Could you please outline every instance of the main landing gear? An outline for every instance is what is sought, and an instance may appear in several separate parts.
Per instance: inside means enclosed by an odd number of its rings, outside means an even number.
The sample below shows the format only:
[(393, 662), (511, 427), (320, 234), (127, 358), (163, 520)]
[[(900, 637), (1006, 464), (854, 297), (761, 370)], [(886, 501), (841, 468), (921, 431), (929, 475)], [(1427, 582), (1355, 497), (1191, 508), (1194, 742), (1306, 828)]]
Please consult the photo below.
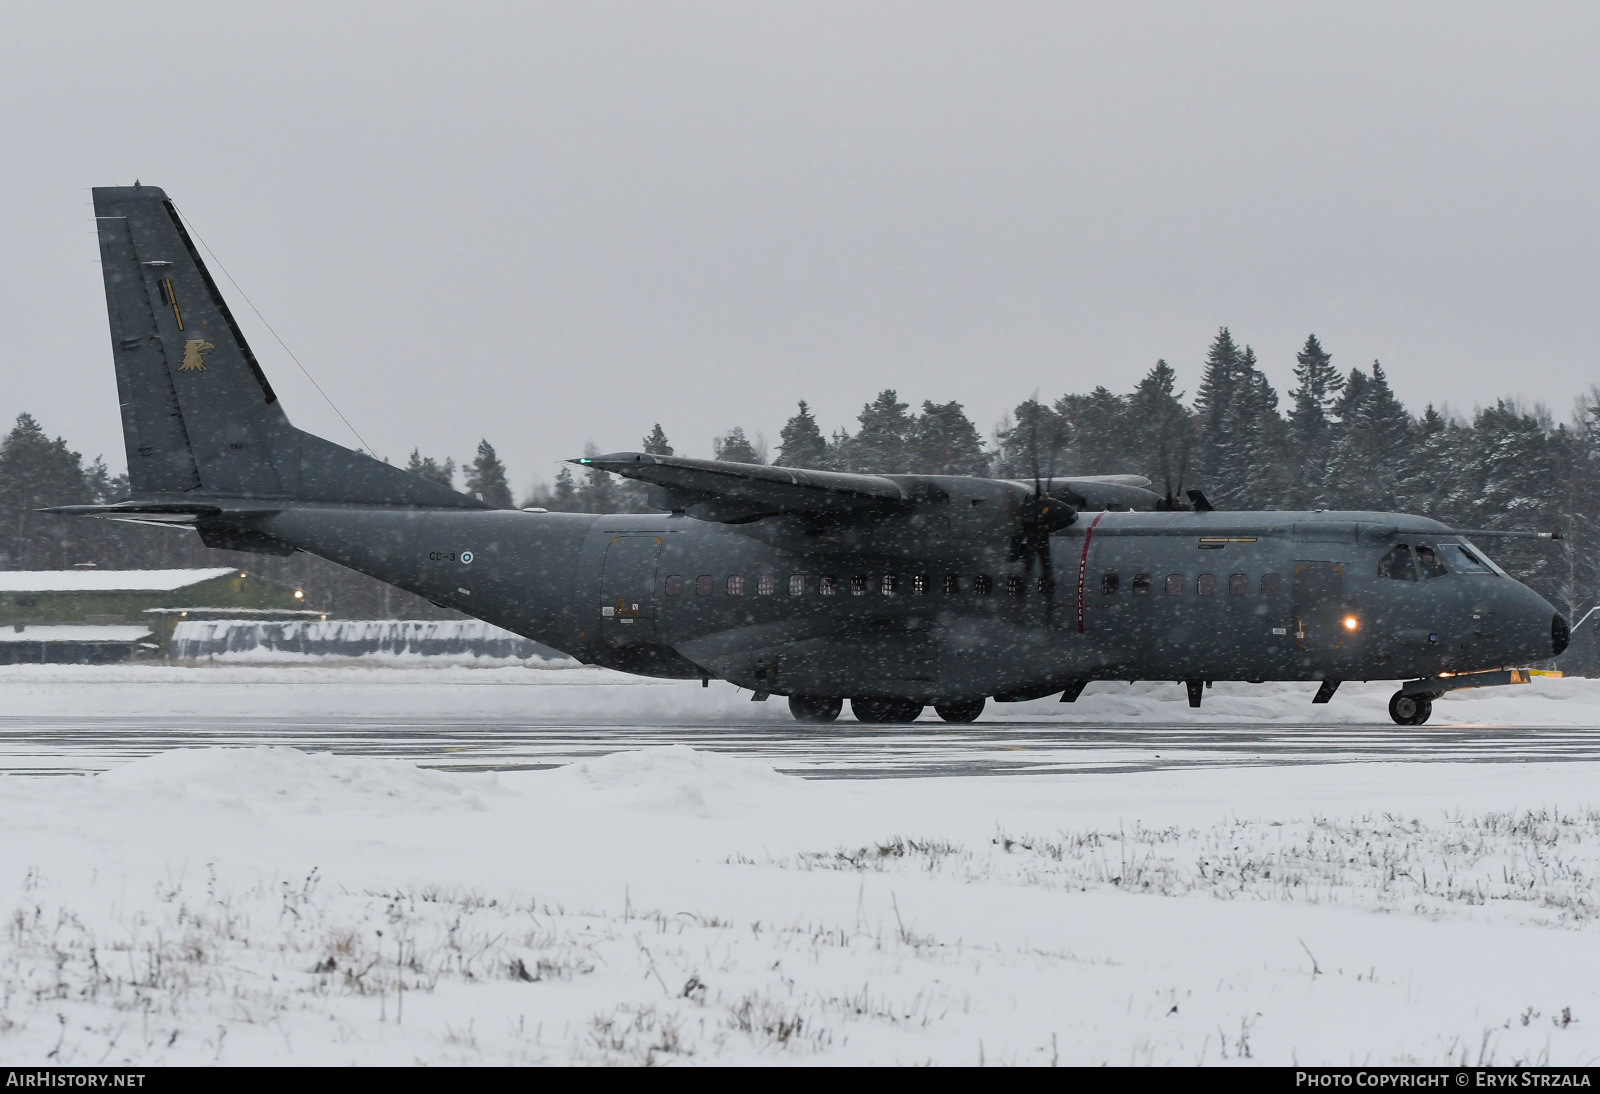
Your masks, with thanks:
[(923, 711), (924, 704), (916, 701), (887, 698), (853, 698), (851, 701), (852, 711), (859, 722), (883, 724), (890, 723), (903, 723), (915, 721)]
[(977, 699), (939, 702), (935, 704), (935, 710), (942, 720), (952, 723), (973, 723), (984, 711), (987, 699), (983, 698)]
[(788, 701), (791, 712), (797, 722), (818, 724), (831, 722), (837, 719), (842, 711), (844, 701), (840, 698), (825, 698), (791, 695)]
[(1432, 707), (1432, 696), (1425, 694), (1411, 694), (1402, 691), (1394, 693), (1389, 702), (1389, 712), (1394, 722), (1401, 725), (1415, 726), (1425, 724), (1431, 715)]
[[(888, 698), (857, 698), (851, 700), (852, 711), (857, 721), (876, 724), (908, 723), (917, 720), (926, 705), (917, 701)], [(791, 713), (798, 723), (823, 724), (835, 721), (842, 713), (844, 699), (791, 695), (788, 700)], [(943, 721), (954, 723), (969, 723), (975, 721), (984, 711), (987, 699), (978, 699), (941, 701), (934, 704), (935, 710)]]

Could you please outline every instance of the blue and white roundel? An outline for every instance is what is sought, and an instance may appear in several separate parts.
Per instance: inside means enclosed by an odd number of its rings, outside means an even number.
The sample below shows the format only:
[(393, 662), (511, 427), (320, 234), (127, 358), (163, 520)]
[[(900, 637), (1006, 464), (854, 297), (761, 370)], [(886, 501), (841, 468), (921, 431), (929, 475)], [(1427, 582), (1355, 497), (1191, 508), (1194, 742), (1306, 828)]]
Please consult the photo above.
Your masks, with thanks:
[(463, 551), (460, 555), (460, 560), (465, 564), (470, 564), (473, 560), (474, 556), (471, 551)]

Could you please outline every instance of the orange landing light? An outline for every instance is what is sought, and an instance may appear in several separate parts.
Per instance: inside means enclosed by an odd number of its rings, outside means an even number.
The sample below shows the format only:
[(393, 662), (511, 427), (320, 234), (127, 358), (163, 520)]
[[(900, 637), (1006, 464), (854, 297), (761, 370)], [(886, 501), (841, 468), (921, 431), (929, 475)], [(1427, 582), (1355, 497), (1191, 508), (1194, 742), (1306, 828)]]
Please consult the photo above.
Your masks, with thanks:
[(1343, 624), (1346, 629), (1350, 631), (1354, 631), (1358, 629), (1359, 625), (1358, 619), (1354, 616), (1348, 616), (1343, 619)]

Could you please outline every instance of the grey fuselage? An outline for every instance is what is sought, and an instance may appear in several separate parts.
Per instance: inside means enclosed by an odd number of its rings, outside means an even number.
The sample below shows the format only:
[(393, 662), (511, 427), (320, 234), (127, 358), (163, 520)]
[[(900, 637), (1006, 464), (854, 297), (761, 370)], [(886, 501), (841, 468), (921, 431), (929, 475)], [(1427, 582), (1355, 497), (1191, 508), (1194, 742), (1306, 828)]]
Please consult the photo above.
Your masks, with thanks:
[(1497, 571), (1379, 576), (1379, 563), (1397, 544), (1434, 549), (1463, 540), (1437, 521), (1382, 513), (1087, 512), (1051, 538), (1054, 597), (1011, 554), (1000, 514), (981, 514), (987, 480), (954, 480), (949, 500), (888, 527), (818, 528), (780, 517), (735, 526), (664, 514), (603, 516), (503, 511), (417, 511), (305, 505), (251, 521), (260, 532), (564, 651), (584, 662), (662, 678), (718, 677), (760, 692), (918, 699), (1035, 698), (1093, 679), (1238, 680), (1397, 679), (1528, 664), (1552, 657), (1552, 607), (1530, 589)]
[(1529, 664), (1559, 653), (1567, 632), (1545, 600), (1488, 565), (1418, 568), (1417, 551), (1441, 559), (1460, 538), (1430, 519), (1391, 514), (1151, 511), (1173, 503), (1121, 476), (1026, 484), (993, 479), (821, 472), (624, 452), (579, 461), (645, 483), (662, 515), (596, 516), (507, 511), (293, 427), (165, 191), (139, 185), (92, 190), (131, 494), (114, 504), (57, 506), (56, 513), (191, 524), (209, 547), (283, 554), (308, 551), (597, 664), (658, 677), (718, 677), (759, 692), (803, 697), (965, 701), (1038, 697), (1095, 679), (1263, 680), (1397, 679)]

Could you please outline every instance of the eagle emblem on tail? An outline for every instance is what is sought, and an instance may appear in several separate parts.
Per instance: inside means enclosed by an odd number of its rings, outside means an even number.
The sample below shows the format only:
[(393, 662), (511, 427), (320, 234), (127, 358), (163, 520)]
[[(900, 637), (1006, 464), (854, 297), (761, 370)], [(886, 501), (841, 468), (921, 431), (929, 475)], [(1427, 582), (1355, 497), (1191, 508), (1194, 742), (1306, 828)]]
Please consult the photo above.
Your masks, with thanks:
[(191, 339), (186, 341), (184, 348), (184, 354), (179, 370), (185, 372), (198, 372), (209, 371), (202, 356), (211, 353), (215, 348), (214, 344), (202, 339)]

